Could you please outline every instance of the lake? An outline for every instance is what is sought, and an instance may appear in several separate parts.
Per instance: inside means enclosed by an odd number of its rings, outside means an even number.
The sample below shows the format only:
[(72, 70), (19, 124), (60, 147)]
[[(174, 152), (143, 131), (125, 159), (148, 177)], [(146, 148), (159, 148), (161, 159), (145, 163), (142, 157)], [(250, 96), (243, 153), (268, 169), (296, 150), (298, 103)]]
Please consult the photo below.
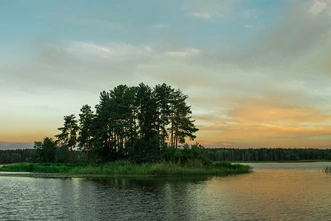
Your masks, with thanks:
[(324, 166), (330, 166), (331, 162), (312, 162), (310, 163), (249, 163), (255, 170), (250, 174), (222, 177), (137, 177), (87, 178), (54, 178), (32, 177), (30, 173), (10, 173), (0, 172), (0, 220), (331, 220), (331, 175), (323, 172)]

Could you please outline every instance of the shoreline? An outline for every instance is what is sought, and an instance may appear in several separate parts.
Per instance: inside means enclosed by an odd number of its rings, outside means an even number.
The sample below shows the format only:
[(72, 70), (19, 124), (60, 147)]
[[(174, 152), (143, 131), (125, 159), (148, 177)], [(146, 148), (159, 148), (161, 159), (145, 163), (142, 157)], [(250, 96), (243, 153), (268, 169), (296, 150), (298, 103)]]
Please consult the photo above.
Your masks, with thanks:
[(285, 160), (283, 161), (226, 161), (228, 162), (241, 164), (250, 163), (308, 163), (325, 162), (330, 162), (331, 164), (331, 161), (329, 160)]
[(195, 176), (208, 175), (219, 176), (240, 174), (244, 173), (248, 173), (252, 171), (251, 166), (234, 163), (217, 163), (209, 166), (193, 165), (180, 165), (172, 163), (154, 163), (136, 164), (125, 161), (121, 161), (117, 162), (113, 162), (105, 164), (71, 164), (49, 163), (29, 163), (7, 164), (0, 167), (0, 171), (7, 172), (26, 172), (50, 174), (63, 174), (67, 177), (74, 176), (94, 176), (147, 176)]

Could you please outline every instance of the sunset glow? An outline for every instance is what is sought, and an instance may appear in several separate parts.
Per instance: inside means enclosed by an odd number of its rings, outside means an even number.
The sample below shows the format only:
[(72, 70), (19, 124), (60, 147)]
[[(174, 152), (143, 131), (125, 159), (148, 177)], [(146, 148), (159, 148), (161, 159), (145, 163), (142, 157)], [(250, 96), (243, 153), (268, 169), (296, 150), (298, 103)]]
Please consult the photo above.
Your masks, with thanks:
[(187, 102), (191, 107), (198, 131), (196, 141), (208, 147), (227, 147), (254, 148), (258, 147), (313, 148), (331, 148), (331, 0), (291, 0), (269, 1), (220, 0), (120, 1), (52, 1), (32, 0), (28, 1), (2, 1), (0, 9), (0, 103), (0, 148), (30, 148), (33, 142), (41, 140), (46, 136), (52, 137), (58, 133), (57, 128), (63, 125), (63, 116), (73, 114), (78, 116), (80, 108), (86, 103), (93, 107), (99, 102), (99, 92), (111, 89), (120, 84), (133, 86), (143, 82), (151, 86), (164, 83), (180, 89), (189, 96)]

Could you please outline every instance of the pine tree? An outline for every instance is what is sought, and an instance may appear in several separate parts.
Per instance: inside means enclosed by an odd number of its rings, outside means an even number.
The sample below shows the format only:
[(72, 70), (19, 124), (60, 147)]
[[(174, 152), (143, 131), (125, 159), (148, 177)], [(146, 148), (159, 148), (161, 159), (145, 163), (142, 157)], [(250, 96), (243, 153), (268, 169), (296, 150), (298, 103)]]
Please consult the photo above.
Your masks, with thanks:
[(77, 143), (77, 133), (79, 129), (76, 118), (74, 114), (70, 114), (72, 115), (64, 116), (64, 126), (57, 129), (61, 131), (61, 133), (57, 135), (54, 136), (57, 138), (56, 143), (61, 149), (61, 147), (65, 148), (69, 150), (70, 154), (71, 162), (73, 159), (73, 153), (72, 155), (73, 149)]
[(89, 105), (85, 105), (80, 109), (81, 113), (80, 115), (79, 113), (79, 129), (80, 127), (78, 138), (78, 145), (82, 151), (86, 152), (85, 153), (86, 161), (89, 157), (89, 151), (91, 150), (92, 146), (92, 134), (91, 130), (92, 128), (92, 124), (94, 117), (93, 111), (92, 111), (90, 106)]
[(96, 112), (95, 117), (92, 123), (93, 148), (92, 149), (95, 154), (97, 154), (102, 161), (107, 161), (111, 160), (112, 156), (112, 146), (111, 136), (112, 132), (110, 112), (110, 95), (107, 91), (100, 92), (100, 99), (99, 104), (96, 105)]
[(163, 85), (156, 85), (154, 89), (154, 94), (156, 102), (156, 108), (157, 113), (156, 124), (156, 128), (159, 135), (159, 139), (158, 143), (161, 148), (166, 146), (166, 140), (169, 138), (167, 128), (170, 123), (171, 105), (171, 97), (174, 91), (171, 87), (165, 84), (161, 84)]
[(141, 83), (137, 88), (136, 98), (135, 101), (135, 105), (137, 109), (137, 119), (139, 128), (138, 132), (138, 136), (133, 147), (133, 152), (131, 152), (131, 156), (137, 161), (142, 162), (150, 161), (154, 161), (158, 158), (160, 153), (160, 149), (158, 145), (158, 136), (156, 124), (157, 115), (155, 98), (153, 97), (152, 90), (148, 85)]
[(193, 140), (197, 137), (193, 134), (198, 131), (198, 127), (197, 129), (194, 124), (194, 120), (191, 120), (191, 116), (190, 116), (192, 113), (189, 105), (188, 107), (185, 101), (188, 97), (189, 96), (183, 94), (182, 91), (178, 89), (173, 93), (171, 106), (170, 123), (170, 128), (167, 129), (170, 131), (170, 146), (173, 146), (177, 148), (179, 143), (180, 144), (185, 143), (185, 138), (189, 136), (189, 139)]

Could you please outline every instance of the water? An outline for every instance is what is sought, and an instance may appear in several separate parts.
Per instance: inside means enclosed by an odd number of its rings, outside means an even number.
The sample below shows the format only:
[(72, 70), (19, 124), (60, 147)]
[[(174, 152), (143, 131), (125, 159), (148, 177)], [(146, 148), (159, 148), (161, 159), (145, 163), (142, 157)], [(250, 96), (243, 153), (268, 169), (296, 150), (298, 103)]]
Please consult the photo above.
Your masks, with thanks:
[(40, 178), (30, 177), (30, 173), (0, 173), (0, 220), (331, 220), (331, 174), (322, 173), (323, 168), (331, 163), (261, 163), (259, 164), (249, 164), (255, 168), (253, 173), (235, 176), (221, 177), (116, 177), (104, 179), (62, 178)]

